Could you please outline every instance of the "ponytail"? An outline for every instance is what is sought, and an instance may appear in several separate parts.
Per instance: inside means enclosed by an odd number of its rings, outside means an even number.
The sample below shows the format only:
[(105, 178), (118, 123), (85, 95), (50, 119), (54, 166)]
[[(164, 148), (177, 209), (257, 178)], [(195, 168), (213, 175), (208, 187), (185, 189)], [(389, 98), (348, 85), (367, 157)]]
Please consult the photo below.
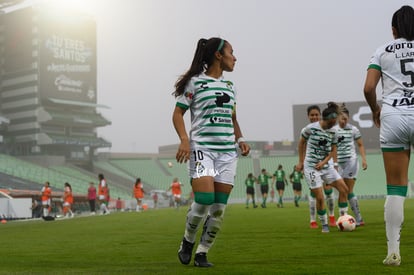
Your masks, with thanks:
[(172, 94), (177, 97), (183, 94), (186, 86), (189, 81), (193, 77), (200, 74), (205, 70), (213, 63), (214, 59), (214, 55), (217, 51), (223, 54), (223, 51), (226, 41), (220, 38), (215, 38), (206, 39), (203, 38), (198, 41), (197, 46), (190, 69), (177, 80), (175, 84), (175, 90)]

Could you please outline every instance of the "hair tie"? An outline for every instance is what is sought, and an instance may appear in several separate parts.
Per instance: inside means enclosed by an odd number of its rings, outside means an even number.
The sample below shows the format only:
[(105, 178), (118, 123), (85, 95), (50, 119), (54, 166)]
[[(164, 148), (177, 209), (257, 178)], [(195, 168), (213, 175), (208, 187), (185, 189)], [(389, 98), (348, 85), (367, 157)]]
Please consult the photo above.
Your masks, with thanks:
[(331, 113), (323, 117), (323, 120), (325, 120), (337, 118), (337, 113)]

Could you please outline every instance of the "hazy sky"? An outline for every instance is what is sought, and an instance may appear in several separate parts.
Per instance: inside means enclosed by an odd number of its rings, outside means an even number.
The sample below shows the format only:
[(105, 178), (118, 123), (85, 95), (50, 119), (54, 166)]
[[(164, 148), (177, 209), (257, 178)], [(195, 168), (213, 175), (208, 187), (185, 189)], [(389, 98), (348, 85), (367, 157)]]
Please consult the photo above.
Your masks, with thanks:
[(358, 0), (339, 1), (325, 0), (291, 0), (287, 1), (263, 0), (211, 0), (207, 1), (191, 0), (85, 0), (77, 2), (88, 3), (87, 7), (96, 17), (98, 32), (98, 103), (110, 106), (109, 110), (101, 109), (102, 113), (112, 121), (112, 125), (99, 130), (99, 134), (112, 142), (111, 152), (137, 152), (154, 153), (158, 151), (158, 146), (179, 143), (171, 119), (175, 101), (172, 95), (175, 81), (190, 65), (198, 39), (218, 36), (227, 40), (232, 44), (237, 61), (234, 72), (226, 73), (226, 77), (234, 81), (238, 89), (238, 119), (245, 137), (250, 140), (275, 141), (286, 139), (293, 140), (292, 105), (332, 101), (364, 101), (362, 89), (369, 58), (376, 48), (392, 39), (391, 28), (391, 18), (393, 13), (404, 4), (412, 4), (412, 1)]

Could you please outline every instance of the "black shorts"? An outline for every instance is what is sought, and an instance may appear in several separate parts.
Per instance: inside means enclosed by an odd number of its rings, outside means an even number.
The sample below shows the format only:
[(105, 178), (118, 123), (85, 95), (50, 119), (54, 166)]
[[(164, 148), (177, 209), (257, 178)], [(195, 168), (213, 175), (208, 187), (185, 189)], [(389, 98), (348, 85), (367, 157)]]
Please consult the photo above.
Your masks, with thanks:
[(285, 188), (285, 182), (279, 181), (277, 182), (276, 183), (276, 189), (279, 190), (284, 190)]
[(302, 184), (300, 183), (293, 183), (293, 190), (298, 191), (302, 191)]
[(266, 193), (267, 195), (269, 187), (268, 185), (261, 185), (261, 192), (262, 194)]
[(256, 194), (255, 193), (254, 187), (247, 187), (246, 189), (246, 193), (252, 195)]

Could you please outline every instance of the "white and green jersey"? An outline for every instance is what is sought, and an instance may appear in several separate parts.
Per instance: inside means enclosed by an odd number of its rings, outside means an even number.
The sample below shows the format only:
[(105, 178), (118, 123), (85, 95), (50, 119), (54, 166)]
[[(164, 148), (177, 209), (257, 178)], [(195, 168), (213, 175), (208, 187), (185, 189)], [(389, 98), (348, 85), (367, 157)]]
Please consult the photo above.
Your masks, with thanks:
[(383, 93), (382, 96), (382, 106), (381, 115), (393, 113), (412, 113), (414, 110), (414, 41), (407, 41), (404, 37), (390, 42), (378, 48), (373, 55), (370, 60), (369, 68), (377, 69), (381, 72)]
[(190, 108), (191, 114), (191, 121), (190, 140), (198, 146), (204, 147), (213, 151), (224, 152), (236, 151), (236, 148), (232, 115), (235, 109), (236, 97), (236, 93), (232, 82), (222, 78), (216, 79), (208, 76), (203, 73), (198, 76), (193, 77), (186, 86), (184, 94), (177, 97), (177, 101), (176, 106), (186, 110)]
[(358, 128), (350, 124), (346, 124), (344, 128), (341, 128), (338, 124), (333, 127), (337, 133), (337, 163), (343, 163), (350, 159), (354, 159), (357, 158), (356, 148), (355, 145), (355, 141), (361, 138), (361, 134)]
[[(301, 136), (307, 141), (306, 149), (306, 153), (304, 163), (305, 166), (313, 167), (317, 164), (325, 159), (329, 155), (332, 150), (332, 145), (337, 145), (337, 137), (336, 132), (333, 128), (325, 130), (320, 126), (320, 122), (315, 122), (309, 124), (303, 128), (301, 132)], [(327, 164), (322, 168), (324, 169), (328, 168), (329, 164)]]

